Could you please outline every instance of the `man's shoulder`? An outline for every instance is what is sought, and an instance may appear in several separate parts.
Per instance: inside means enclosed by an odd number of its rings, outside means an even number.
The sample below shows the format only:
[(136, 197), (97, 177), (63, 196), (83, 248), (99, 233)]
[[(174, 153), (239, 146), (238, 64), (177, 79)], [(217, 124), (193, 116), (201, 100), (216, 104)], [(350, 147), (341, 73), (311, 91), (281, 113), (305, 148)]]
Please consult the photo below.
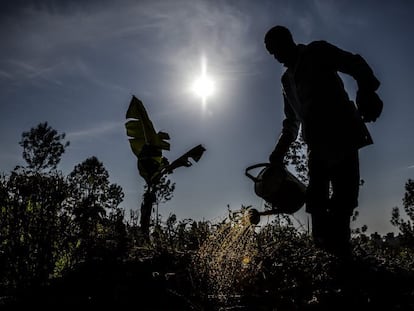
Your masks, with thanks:
[(324, 40), (319, 40), (317, 41), (313, 41), (306, 45), (302, 48), (302, 60), (307, 61), (313, 61), (319, 63), (321, 62), (324, 63), (334, 55), (338, 50), (338, 48), (332, 44)]
[(332, 44), (324, 40), (316, 40), (318, 41), (313, 41), (306, 45), (305, 46), (305, 50), (322, 49), (328, 48), (333, 46)]

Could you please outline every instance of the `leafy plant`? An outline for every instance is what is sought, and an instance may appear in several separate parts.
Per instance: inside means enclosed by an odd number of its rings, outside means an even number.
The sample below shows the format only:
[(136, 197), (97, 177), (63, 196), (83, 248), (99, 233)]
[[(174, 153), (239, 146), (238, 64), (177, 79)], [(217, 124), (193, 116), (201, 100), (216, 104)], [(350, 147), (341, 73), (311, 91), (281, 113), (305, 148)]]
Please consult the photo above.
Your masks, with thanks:
[(195, 162), (199, 161), (205, 149), (202, 145), (198, 145), (170, 163), (167, 158), (163, 156), (163, 151), (170, 150), (169, 134), (165, 132), (156, 132), (141, 100), (133, 96), (126, 114), (127, 121), (125, 125), (131, 148), (137, 159), (138, 170), (140, 174), (146, 182), (146, 186), (141, 207), (141, 213), (140, 224), (143, 235), (149, 238), (149, 232), (151, 216), (153, 206), (161, 196), (165, 199), (168, 199), (174, 188), (166, 178), (166, 174), (171, 174), (177, 167), (188, 167), (192, 165), (189, 159), (192, 158)]

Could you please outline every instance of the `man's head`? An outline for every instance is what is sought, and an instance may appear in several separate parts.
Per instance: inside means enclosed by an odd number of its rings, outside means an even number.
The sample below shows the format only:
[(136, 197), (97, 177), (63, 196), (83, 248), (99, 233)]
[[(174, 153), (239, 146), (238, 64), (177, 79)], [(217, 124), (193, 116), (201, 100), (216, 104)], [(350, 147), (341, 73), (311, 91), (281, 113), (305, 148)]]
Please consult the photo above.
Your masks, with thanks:
[(295, 59), (297, 54), (297, 46), (293, 39), (291, 32), (286, 27), (278, 25), (272, 28), (266, 33), (264, 41), (265, 41), (266, 48), (270, 54), (274, 56), (276, 60), (288, 67)]

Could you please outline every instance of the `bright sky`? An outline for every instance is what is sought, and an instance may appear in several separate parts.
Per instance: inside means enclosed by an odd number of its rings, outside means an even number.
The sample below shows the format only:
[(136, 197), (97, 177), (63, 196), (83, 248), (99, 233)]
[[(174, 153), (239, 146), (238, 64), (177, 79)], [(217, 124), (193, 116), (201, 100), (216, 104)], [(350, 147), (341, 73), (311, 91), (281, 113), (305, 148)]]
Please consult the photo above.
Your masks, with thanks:
[[(394, 229), (389, 223), (392, 207), (400, 206), (406, 180), (414, 177), (413, 106), (414, 39), (412, 34), (414, 2), (401, 0), (389, 1), (326, 1), (320, 0), (298, 1), (212, 1), (193, 0), (49, 1), (9, 1), (0, 3), (0, 142), (0, 172), (8, 173), (18, 164), (22, 164), (21, 148), (18, 144), (22, 132), (45, 121), (60, 132), (65, 132), (71, 144), (64, 155), (60, 167), (66, 174), (89, 156), (96, 155), (109, 171), (112, 181), (122, 186), (125, 192), (123, 207), (127, 210), (139, 208), (144, 184), (136, 169), (136, 159), (130, 149), (124, 127), (125, 115), (132, 93), (142, 100), (157, 130), (167, 131), (171, 137), (171, 151), (164, 154), (172, 160), (201, 142), (207, 150), (200, 162), (191, 167), (177, 170), (170, 178), (177, 184), (174, 199), (158, 208), (163, 216), (176, 212), (178, 219), (190, 218), (217, 221), (226, 217), (227, 204), (235, 210), (242, 204), (263, 208), (263, 202), (254, 194), (252, 182), (244, 176), (244, 169), (250, 165), (266, 161), (280, 132), (283, 115), (280, 78), (283, 68), (264, 49), (263, 36), (270, 27), (280, 24), (290, 28), (296, 41), (301, 44), (323, 39), (351, 52), (361, 54), (371, 66), (382, 84), (379, 91), (385, 105), (382, 117), (370, 127), (375, 144), (360, 151), (361, 174), (366, 183), (361, 189), (358, 226), (367, 224), (370, 231), (388, 232)], [(210, 82), (210, 96), (194, 95), (194, 82), (201, 77)], [(345, 82), (351, 97), (355, 95), (355, 83), (347, 77)], [(306, 223), (306, 214), (298, 213), (297, 218)]]

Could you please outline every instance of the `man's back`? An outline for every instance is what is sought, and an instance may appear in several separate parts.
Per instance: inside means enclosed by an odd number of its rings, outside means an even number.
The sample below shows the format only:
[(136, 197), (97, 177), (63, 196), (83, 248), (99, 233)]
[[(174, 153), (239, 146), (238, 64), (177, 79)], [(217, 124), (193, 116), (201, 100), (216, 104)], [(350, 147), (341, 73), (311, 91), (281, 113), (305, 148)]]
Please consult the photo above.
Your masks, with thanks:
[(360, 79), (361, 72), (365, 72), (367, 68), (360, 68), (367, 64), (361, 61), (360, 56), (346, 52), (324, 41), (315, 41), (307, 45), (299, 45), (299, 55), (294, 66), (288, 68), (282, 78), (282, 82), (287, 99), (287, 104), (292, 106), (298, 118), (302, 122), (303, 132), (305, 140), (311, 148), (358, 148), (371, 143), (369, 135), (361, 119), (358, 115), (355, 105), (350, 101), (341, 79), (338, 74), (338, 70)]

